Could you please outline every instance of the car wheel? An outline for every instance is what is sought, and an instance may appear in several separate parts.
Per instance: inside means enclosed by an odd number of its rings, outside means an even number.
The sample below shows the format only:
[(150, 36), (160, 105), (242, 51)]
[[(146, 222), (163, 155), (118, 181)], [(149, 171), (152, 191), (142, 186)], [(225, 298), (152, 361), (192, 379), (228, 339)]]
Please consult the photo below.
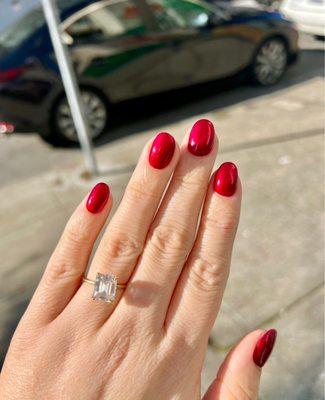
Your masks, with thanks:
[[(85, 114), (89, 128), (89, 132), (91, 139), (95, 139), (103, 133), (108, 122), (108, 112), (106, 103), (102, 96), (89, 89), (81, 89), (81, 96), (83, 103)], [(54, 108), (53, 117), (53, 134), (57, 136), (57, 138), (69, 143), (78, 143), (78, 137), (75, 128), (70, 108), (67, 99), (64, 95), (57, 103)]]
[(263, 43), (258, 50), (255, 56), (252, 67), (252, 71), (253, 79), (259, 84), (265, 86), (272, 85), (276, 83), (281, 79), (285, 72), (288, 62), (289, 56), (287, 48), (283, 40), (279, 38), (270, 38)]

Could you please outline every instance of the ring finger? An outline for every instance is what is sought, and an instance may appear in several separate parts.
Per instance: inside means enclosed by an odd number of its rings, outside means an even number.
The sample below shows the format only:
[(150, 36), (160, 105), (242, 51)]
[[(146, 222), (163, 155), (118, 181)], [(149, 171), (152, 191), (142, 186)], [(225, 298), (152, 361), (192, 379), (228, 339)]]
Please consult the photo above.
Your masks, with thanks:
[[(177, 162), (179, 150), (173, 137), (164, 132), (157, 135), (155, 139), (147, 144), (126, 189), (122, 200), (114, 216), (109, 224), (96, 252), (88, 273), (88, 278), (93, 281), (97, 274), (113, 274), (117, 277), (120, 284), (126, 284), (142, 251), (148, 230), (162, 197), (164, 191)], [(84, 303), (81, 309), (88, 313), (91, 308), (91, 318), (96, 320), (99, 324), (106, 320), (117, 304), (120, 292), (112, 304), (105, 306), (100, 302), (92, 302), (91, 299), (93, 287), (86, 283), (81, 286), (74, 300), (75, 306), (80, 310), (80, 302)]]

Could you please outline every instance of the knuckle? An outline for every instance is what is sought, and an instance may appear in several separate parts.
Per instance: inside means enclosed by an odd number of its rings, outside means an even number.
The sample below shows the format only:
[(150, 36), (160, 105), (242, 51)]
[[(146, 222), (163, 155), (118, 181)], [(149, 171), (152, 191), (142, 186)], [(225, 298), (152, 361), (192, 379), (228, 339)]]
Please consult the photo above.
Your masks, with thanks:
[(89, 230), (85, 222), (82, 218), (77, 218), (70, 221), (69, 222), (66, 227), (63, 236), (63, 241), (70, 246), (77, 245), (81, 245), (85, 244), (89, 242)]
[(257, 398), (256, 394), (254, 389), (247, 386), (244, 387), (237, 379), (221, 379), (218, 375), (217, 380), (217, 381), (221, 384), (219, 385), (224, 387), (225, 392), (230, 399), (235, 400), (256, 400)]
[(151, 236), (150, 241), (150, 246), (153, 252), (160, 255), (159, 257), (166, 255), (165, 254), (169, 257), (174, 254), (181, 255), (187, 253), (191, 240), (189, 233), (184, 229), (177, 228), (170, 226), (159, 225), (159, 226), (155, 228)]
[[(101, 348), (101, 352), (104, 354), (102, 360), (104, 360), (103, 369), (106, 375), (106, 379), (109, 379), (121, 366), (125, 361), (133, 345), (133, 341), (130, 339), (135, 337), (132, 329), (131, 331), (128, 326), (127, 329), (123, 329), (117, 334), (111, 333), (108, 338), (106, 333), (103, 338), (106, 342), (105, 349)], [(110, 359), (109, 363), (104, 361)]]
[(237, 229), (238, 221), (238, 220), (237, 216), (230, 214), (225, 214), (221, 216), (216, 216), (215, 214), (211, 213), (207, 217), (205, 225), (212, 229), (212, 230), (221, 234), (226, 237), (233, 237)]
[(201, 257), (195, 257), (192, 262), (189, 272), (189, 276), (190, 280), (196, 289), (207, 291), (213, 291), (215, 292), (218, 288), (223, 289), (224, 286), (227, 279), (229, 268), (229, 261), (226, 260), (210, 261)]
[(149, 183), (145, 176), (140, 177), (140, 178), (133, 180), (129, 183), (125, 192), (126, 199), (129, 201), (132, 201), (132, 203), (137, 202), (143, 202), (145, 198), (146, 199), (152, 200), (156, 200), (158, 197), (155, 190), (151, 190), (150, 187)]
[(42, 332), (37, 324), (33, 323), (32, 319), (29, 319), (27, 313), (25, 313), (22, 318), (18, 325), (14, 334), (11, 340), (11, 348), (21, 356), (21, 354), (35, 348), (37, 343), (39, 343), (41, 339)]
[(173, 177), (173, 179), (176, 183), (187, 191), (193, 191), (202, 190), (202, 188), (207, 186), (207, 180), (204, 173), (201, 172), (204, 172), (197, 168), (197, 169), (192, 170), (183, 175), (177, 175)]
[(143, 248), (143, 244), (127, 235), (120, 235), (114, 236), (109, 238), (105, 243), (102, 249), (104, 258), (106, 259), (113, 260), (129, 261), (137, 259), (140, 255)]
[(60, 280), (65, 280), (73, 278), (75, 278), (80, 275), (80, 271), (76, 268), (70, 263), (65, 260), (62, 260), (59, 258), (55, 259), (50, 261), (47, 270), (47, 278), (50, 282)]

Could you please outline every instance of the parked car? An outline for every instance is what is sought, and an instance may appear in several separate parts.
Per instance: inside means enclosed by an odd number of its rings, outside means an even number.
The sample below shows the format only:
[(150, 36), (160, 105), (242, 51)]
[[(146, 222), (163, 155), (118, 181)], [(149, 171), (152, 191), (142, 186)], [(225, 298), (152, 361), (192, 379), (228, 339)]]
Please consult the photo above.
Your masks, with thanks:
[(281, 12), (296, 23), (298, 29), (306, 33), (313, 35), (319, 39), (324, 40), (325, 34), (325, 4), (324, 0), (284, 0), (280, 8)]
[[(277, 12), (269, 12), (252, 8), (242, 8), (208, 3), (200, 0), (149, 0), (145, 3), (141, 0), (104, 0), (96, 2), (71, 0), (67, 2), (59, 0), (62, 37), (70, 48), (93, 138), (99, 137), (109, 122), (113, 104), (121, 101), (232, 76), (241, 71), (247, 72), (254, 81), (262, 85), (274, 85), (283, 75), (288, 65), (295, 60), (298, 51), (297, 44), (298, 35), (291, 22)], [(77, 137), (64, 91), (55, 57), (42, 11), (37, 9), (27, 15), (0, 35), (0, 119), (14, 124), (17, 130), (37, 131), (49, 142), (62, 144), (77, 141)]]

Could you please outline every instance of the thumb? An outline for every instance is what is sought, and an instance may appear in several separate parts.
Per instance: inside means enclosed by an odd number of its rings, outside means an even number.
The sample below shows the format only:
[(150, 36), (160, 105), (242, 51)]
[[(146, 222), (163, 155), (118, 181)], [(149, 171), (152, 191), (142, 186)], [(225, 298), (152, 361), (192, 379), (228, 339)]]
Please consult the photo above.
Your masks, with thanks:
[(209, 388), (203, 399), (204, 400), (246, 399), (254, 400), (258, 399), (258, 395), (261, 373), (261, 369), (269, 357), (271, 353), (275, 343), (277, 333), (275, 329), (271, 329), (266, 332), (259, 330), (253, 331), (243, 338), (228, 354), (220, 368), (217, 376)]

